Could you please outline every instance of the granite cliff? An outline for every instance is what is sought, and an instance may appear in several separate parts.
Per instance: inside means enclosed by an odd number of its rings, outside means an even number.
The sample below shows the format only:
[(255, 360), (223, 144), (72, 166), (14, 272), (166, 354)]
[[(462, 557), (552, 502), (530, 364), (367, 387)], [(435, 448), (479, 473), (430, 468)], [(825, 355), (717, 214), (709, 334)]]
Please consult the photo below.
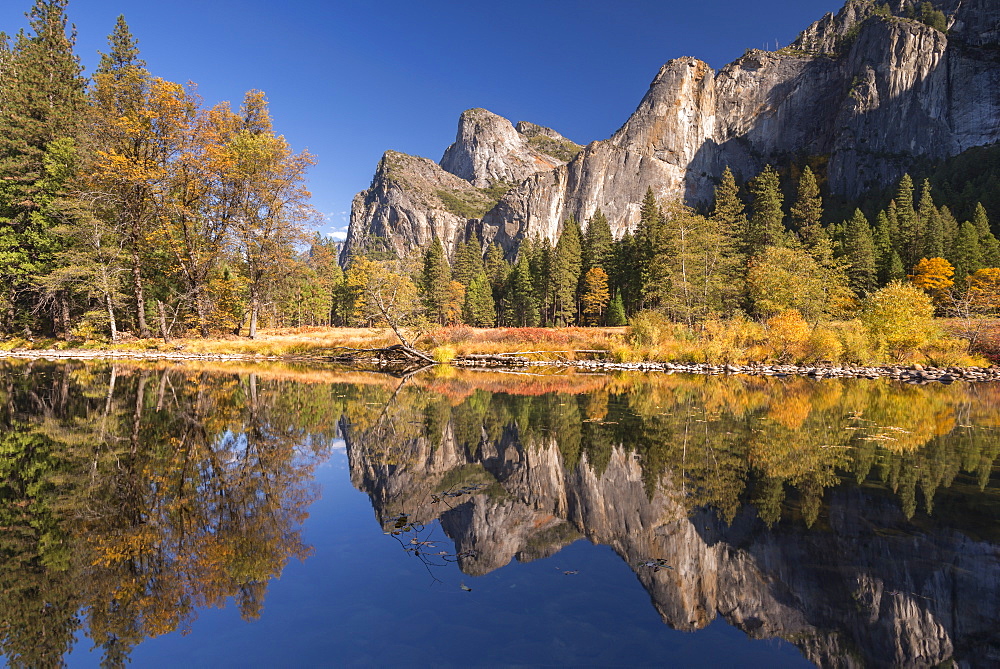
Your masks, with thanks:
[[(579, 466), (567, 467), (555, 439), (522, 439), (516, 426), (507, 426), (499, 438), (488, 438), (485, 425), (481, 427), (483, 438), (473, 446), (455, 437), (459, 427), (454, 420), (443, 426), (440, 441), (420, 436), (387, 444), (385, 435), (357, 429), (346, 417), (340, 424), (346, 440), (353, 484), (369, 494), (378, 518), (389, 528), (399, 513), (424, 526), (438, 519), (460, 557), (461, 570), (471, 575), (484, 575), (515, 560), (526, 561), (547, 557), (580, 537), (612, 547), (632, 568), (666, 625), (684, 631), (702, 630), (719, 615), (755, 639), (781, 637), (797, 645), (807, 659), (823, 667), (936, 666), (953, 659), (963, 666), (1000, 663), (995, 625), (1000, 599), (1000, 570), (996, 544), (944, 526), (913, 533), (895, 499), (870, 488), (843, 486), (828, 490), (826, 516), (816, 529), (788, 522), (769, 530), (748, 505), (727, 524), (709, 509), (691, 509), (679, 481), (668, 474), (650, 493), (645, 486), (639, 459), (620, 447), (614, 448), (600, 473), (583, 459)], [(489, 486), (445, 504), (434, 500), (434, 494), (471, 483)], [(656, 571), (641, 564), (651, 558), (660, 558), (673, 568)]]
[[(1000, 6), (994, 0), (939, 0), (934, 3), (942, 18), (936, 27), (913, 17), (915, 2), (898, 0), (883, 5), (867, 0), (849, 0), (837, 15), (829, 14), (804, 30), (793, 44), (773, 52), (752, 50), (717, 72), (694, 57), (671, 60), (662, 67), (634, 113), (612, 137), (580, 148), (554, 131), (523, 122), (516, 126), (482, 109), (463, 113), (455, 141), (438, 164), (406, 156), (404, 162), (419, 167), (420, 178), (390, 178), (383, 166), (396, 153), (386, 153), (370, 188), (355, 198), (345, 256), (380, 237), (397, 253), (406, 254), (439, 236), (449, 248), (455, 240), (477, 233), (485, 243), (498, 242), (512, 255), (523, 238), (537, 235), (555, 239), (568, 215), (584, 221), (601, 208), (617, 235), (636, 225), (640, 200), (649, 187), (661, 198), (682, 198), (693, 205), (709, 203), (718, 177), (727, 165), (742, 179), (754, 176), (766, 163), (784, 165), (810, 156), (823, 165), (828, 189), (849, 198), (893, 183), (914, 165), (933, 163), (1000, 139)], [(477, 201), (476, 207), (459, 207), (454, 199)]]

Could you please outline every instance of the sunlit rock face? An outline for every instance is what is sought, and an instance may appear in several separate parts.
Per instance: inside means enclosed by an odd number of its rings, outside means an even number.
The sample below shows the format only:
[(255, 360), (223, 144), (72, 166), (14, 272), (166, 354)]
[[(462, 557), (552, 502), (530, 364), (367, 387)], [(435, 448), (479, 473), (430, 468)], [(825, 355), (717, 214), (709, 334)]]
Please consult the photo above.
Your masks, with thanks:
[(342, 251), (342, 263), (354, 252), (364, 252), (374, 248), (380, 251), (388, 250), (401, 257), (406, 257), (412, 250), (428, 246), (435, 238), (440, 239), (447, 253), (452, 253), (457, 242), (466, 239), (468, 219), (451, 211), (443, 198), (451, 197), (471, 207), (484, 207), (488, 199), (480, 191), (467, 182), (446, 171), (429, 159), (389, 151), (382, 157), (370, 188), (356, 195), (353, 201), (348, 235)]
[[(546, 557), (580, 536), (611, 547), (632, 567), (667, 625), (692, 632), (703, 628), (720, 615), (755, 638), (784, 638), (796, 644), (808, 659), (822, 666), (933, 666), (950, 658), (975, 658), (977, 664), (1000, 662), (997, 620), (1000, 615), (1000, 556), (997, 546), (949, 529), (909, 532), (899, 501), (891, 495), (857, 487), (831, 487), (824, 500), (826, 511), (809, 530), (804, 523), (783, 521), (769, 530), (751, 506), (737, 510), (729, 523), (707, 508), (691, 507), (684, 484), (668, 474), (649, 492), (637, 455), (615, 446), (600, 474), (584, 459), (568, 468), (556, 438), (522, 442), (516, 427), (507, 425), (499, 439), (487, 438), (485, 426), (478, 444), (458, 443), (453, 422), (445, 425), (440, 441), (421, 436), (394, 444), (389, 457), (377, 456), (364, 433), (354, 432), (346, 421), (341, 425), (347, 441), (353, 482), (369, 494), (383, 523), (403, 512), (425, 525), (438, 518), (458, 553), (475, 552), (476, 556), (459, 559), (462, 570), (471, 575), (485, 574), (513, 561)], [(491, 487), (444, 502), (436, 501), (434, 495), (467, 481), (491, 481)], [(643, 563), (658, 558), (671, 567), (655, 570)]]
[(518, 124), (517, 129), (506, 119), (484, 109), (470, 109), (461, 114), (456, 141), (445, 152), (440, 164), (443, 169), (479, 187), (486, 187), (501, 181), (517, 184), (537, 172), (547, 171), (563, 165), (566, 161), (549, 153), (560, 149), (560, 144), (568, 141), (558, 133), (550, 129), (524, 122)]
[[(570, 214), (584, 223), (600, 208), (618, 236), (637, 224), (640, 200), (649, 187), (660, 199), (681, 198), (692, 204), (710, 204), (718, 178), (727, 165), (743, 180), (752, 177), (768, 163), (783, 164), (809, 156), (824, 164), (829, 191), (850, 198), (893, 183), (917, 162), (943, 160), (970, 148), (1000, 141), (1000, 66), (995, 55), (1000, 43), (1000, 8), (991, 0), (943, 0), (935, 4), (947, 14), (948, 34), (906, 17), (904, 0), (891, 2), (893, 15), (876, 15), (877, 2), (849, 0), (837, 15), (829, 14), (807, 28), (794, 43), (775, 52), (752, 50), (717, 72), (694, 58), (674, 59), (662, 67), (634, 113), (611, 138), (591, 143), (576, 155), (553, 147), (573, 147), (557, 133), (524, 123), (515, 128), (506, 120), (482, 109), (463, 113), (456, 141), (446, 152), (440, 166), (476, 188), (503, 181), (515, 184), (490, 210), (467, 212), (467, 227), (456, 221), (449, 230), (475, 231), (485, 243), (497, 242), (512, 256), (523, 239), (538, 236), (555, 241)], [(352, 217), (352, 236), (392, 234), (391, 246), (411, 252), (430, 234), (416, 210), (424, 207), (419, 196), (389, 206), (370, 196), (383, 187), (377, 174), (371, 189), (355, 198), (364, 213)], [(372, 223), (394, 217), (401, 222), (396, 228), (372, 227)], [(394, 207), (395, 215), (375, 212), (378, 206)], [(552, 141), (539, 142), (539, 132)]]

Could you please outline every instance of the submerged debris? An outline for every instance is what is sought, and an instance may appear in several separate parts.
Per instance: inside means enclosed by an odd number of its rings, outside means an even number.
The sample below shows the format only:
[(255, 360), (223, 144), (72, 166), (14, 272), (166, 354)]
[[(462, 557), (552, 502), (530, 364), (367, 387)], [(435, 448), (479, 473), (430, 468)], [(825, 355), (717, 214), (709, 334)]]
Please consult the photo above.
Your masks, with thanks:
[(658, 558), (656, 559), (651, 559), (640, 562), (635, 566), (640, 567), (651, 568), (655, 573), (663, 569), (674, 569), (674, 567), (667, 563), (665, 559)]
[(431, 494), (431, 501), (436, 504), (442, 501), (446, 498), (454, 498), (472, 494), (489, 486), (486, 484), (477, 484), (462, 487), (454, 490), (450, 490), (435, 494)]

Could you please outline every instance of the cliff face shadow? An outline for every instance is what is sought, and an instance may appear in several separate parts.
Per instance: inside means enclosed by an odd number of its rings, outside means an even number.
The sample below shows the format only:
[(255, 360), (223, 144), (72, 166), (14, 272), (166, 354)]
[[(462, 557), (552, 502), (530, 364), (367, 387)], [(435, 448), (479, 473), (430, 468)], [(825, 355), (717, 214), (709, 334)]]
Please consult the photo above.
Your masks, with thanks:
[(1000, 74), (995, 65), (995, 50), (988, 45), (971, 45), (959, 34), (949, 37), (918, 22), (872, 17), (841, 39), (840, 54), (816, 55), (793, 48), (783, 55), (752, 51), (723, 70), (716, 76), (717, 116), (728, 127), (717, 128), (716, 138), (705, 143), (690, 162), (684, 197), (692, 205), (711, 201), (712, 182), (726, 166), (745, 179), (755, 175), (768, 163), (780, 168), (809, 157), (822, 167), (831, 193), (851, 198), (894, 183), (917, 163), (942, 160), (974, 146), (990, 144), (1000, 138)]

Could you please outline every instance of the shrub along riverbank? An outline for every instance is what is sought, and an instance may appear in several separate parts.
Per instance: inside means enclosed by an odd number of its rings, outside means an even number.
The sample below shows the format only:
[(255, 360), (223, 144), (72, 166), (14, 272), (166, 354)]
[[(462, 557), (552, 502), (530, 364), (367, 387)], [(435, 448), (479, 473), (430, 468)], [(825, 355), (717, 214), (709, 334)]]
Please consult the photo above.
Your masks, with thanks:
[[(863, 375), (898, 376), (897, 370), (917, 367), (983, 369), (1000, 360), (1000, 320), (927, 319), (919, 322), (902, 321), (878, 331), (861, 320), (841, 321), (810, 324), (795, 311), (786, 311), (763, 322), (742, 318), (705, 322), (694, 328), (672, 322), (653, 312), (636, 315), (631, 326), (612, 328), (477, 328), (462, 326), (410, 332), (418, 347), (440, 363), (522, 366), (527, 362), (602, 368), (630, 367), (716, 373), (794, 373), (818, 375)], [(348, 353), (377, 358), (377, 350), (398, 343), (389, 328), (334, 328), (312, 327), (263, 331), (256, 340), (229, 336), (211, 338), (191, 337), (170, 340), (134, 339), (118, 342), (10, 339), (0, 344), (0, 355), (23, 357), (103, 357), (193, 359), (197, 358), (329, 360)]]

